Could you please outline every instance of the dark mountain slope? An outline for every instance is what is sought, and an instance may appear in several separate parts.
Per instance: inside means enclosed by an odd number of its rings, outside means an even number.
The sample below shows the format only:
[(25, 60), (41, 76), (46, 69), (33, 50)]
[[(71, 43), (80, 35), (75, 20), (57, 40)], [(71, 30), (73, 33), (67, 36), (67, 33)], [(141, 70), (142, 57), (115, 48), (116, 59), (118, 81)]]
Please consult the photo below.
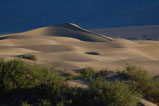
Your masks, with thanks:
[(146, 40), (159, 40), (159, 25), (154, 25), (152, 26), (145, 26), (131, 27), (127, 27), (113, 28), (109, 28), (95, 29), (91, 30), (91, 31), (101, 34), (111, 37), (116, 38), (125, 38), (131, 40), (135, 40), (139, 39)]

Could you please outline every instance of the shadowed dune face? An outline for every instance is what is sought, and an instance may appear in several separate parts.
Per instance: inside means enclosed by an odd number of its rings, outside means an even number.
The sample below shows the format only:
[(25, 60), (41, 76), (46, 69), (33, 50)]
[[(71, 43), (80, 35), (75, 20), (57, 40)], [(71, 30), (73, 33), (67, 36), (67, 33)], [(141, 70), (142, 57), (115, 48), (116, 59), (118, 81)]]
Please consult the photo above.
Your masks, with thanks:
[(108, 28), (96, 29), (92, 29), (91, 31), (105, 35), (110, 37), (117, 38), (122, 38), (132, 40), (153, 40), (158, 41), (159, 39), (159, 25), (154, 25), (150, 26), (144, 26), (132, 27), (128, 27), (112, 28)]
[(74, 24), (64, 24), (62, 25), (58, 25), (47, 27), (41, 28), (26, 32), (22, 33), (3, 35), (0, 38), (0, 57), (9, 57), (7, 58), (17, 57), (18, 55), (31, 54), (35, 55), (38, 58), (36, 62), (39, 63), (47, 63), (52, 64), (58, 67), (67, 71), (73, 70), (77, 70), (81, 68), (88, 67), (93, 67), (96, 69), (110, 69), (115, 71), (117, 69), (121, 69), (127, 64), (131, 64), (139, 66), (147, 70), (150, 74), (155, 75), (159, 74), (158, 68), (159, 70), (159, 50), (158, 52), (159, 46), (159, 42), (155, 41), (131, 41), (123, 39), (118, 39), (107, 37), (94, 33), (88, 31)]

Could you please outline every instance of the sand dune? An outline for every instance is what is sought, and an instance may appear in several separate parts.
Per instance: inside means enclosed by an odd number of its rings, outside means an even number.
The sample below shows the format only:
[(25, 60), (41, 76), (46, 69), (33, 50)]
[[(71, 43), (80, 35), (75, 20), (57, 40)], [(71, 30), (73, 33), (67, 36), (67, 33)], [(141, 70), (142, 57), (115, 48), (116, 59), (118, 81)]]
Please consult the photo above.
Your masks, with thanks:
[(101, 35), (90, 32), (76, 25), (71, 23), (66, 23), (68, 24), (64, 24), (52, 26), (41, 28), (34, 30), (23, 33), (21, 34), (24, 35), (22, 34), (27, 35), (41, 35), (54, 36), (69, 37), (74, 38), (85, 41), (95, 41), (93, 42), (100, 41), (108, 41), (112, 40), (112, 38), (103, 36)]
[(46, 27), (33, 30), (22, 33), (18, 33), (5, 35), (0, 36), (0, 57), (16, 57), (17, 55), (28, 54), (35, 54), (38, 58), (37, 63), (47, 63), (52, 64), (62, 69), (70, 71), (71, 70), (77, 70), (81, 68), (88, 67), (93, 67), (97, 69), (110, 69), (115, 71), (117, 69), (121, 69), (127, 64), (133, 64), (141, 67), (147, 70), (150, 74), (155, 75), (159, 74), (158, 68), (159, 70), (159, 46), (159, 42), (155, 41), (131, 41), (123, 39), (118, 39), (112, 38), (91, 32), (80, 27), (74, 24), (68, 23), (69, 24), (64, 24)]

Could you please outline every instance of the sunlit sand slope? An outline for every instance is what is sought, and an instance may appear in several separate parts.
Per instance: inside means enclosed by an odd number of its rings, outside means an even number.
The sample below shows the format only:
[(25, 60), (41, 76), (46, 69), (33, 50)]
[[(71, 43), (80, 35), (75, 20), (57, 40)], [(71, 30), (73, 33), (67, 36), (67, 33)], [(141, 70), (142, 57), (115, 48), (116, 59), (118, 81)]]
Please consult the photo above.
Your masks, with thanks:
[(0, 57), (15, 57), (19, 55), (28, 54), (35, 54), (38, 58), (37, 63), (47, 63), (52, 64), (58, 67), (67, 71), (77, 70), (81, 68), (88, 67), (93, 67), (97, 69), (110, 69), (115, 71), (117, 69), (121, 69), (127, 64), (133, 64), (141, 67), (147, 70), (150, 74), (155, 75), (159, 74), (159, 42), (155, 41), (132, 41), (121, 39), (117, 39), (104, 36), (94, 33), (88, 31), (74, 24), (68, 23), (70, 24), (65, 24), (46, 27), (33, 30), (22, 33), (4, 35), (0, 36)]

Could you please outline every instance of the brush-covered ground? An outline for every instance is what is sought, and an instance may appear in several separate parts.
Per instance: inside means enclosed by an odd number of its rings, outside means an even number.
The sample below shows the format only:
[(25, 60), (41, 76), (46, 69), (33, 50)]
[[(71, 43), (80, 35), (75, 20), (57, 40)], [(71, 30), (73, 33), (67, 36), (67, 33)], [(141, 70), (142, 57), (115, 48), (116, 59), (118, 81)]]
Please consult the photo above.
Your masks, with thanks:
[(113, 72), (109, 70), (105, 70), (97, 71), (89, 67), (79, 70), (80, 73), (77, 75), (67, 72), (59, 70), (51, 66), (47, 66), (28, 63), (18, 59), (8, 60), (1, 59), (0, 62), (0, 104), (6, 106), (141, 106), (143, 99), (154, 103), (159, 105), (159, 76), (154, 77), (150, 76), (146, 71), (134, 66), (128, 65), (124, 70)]

